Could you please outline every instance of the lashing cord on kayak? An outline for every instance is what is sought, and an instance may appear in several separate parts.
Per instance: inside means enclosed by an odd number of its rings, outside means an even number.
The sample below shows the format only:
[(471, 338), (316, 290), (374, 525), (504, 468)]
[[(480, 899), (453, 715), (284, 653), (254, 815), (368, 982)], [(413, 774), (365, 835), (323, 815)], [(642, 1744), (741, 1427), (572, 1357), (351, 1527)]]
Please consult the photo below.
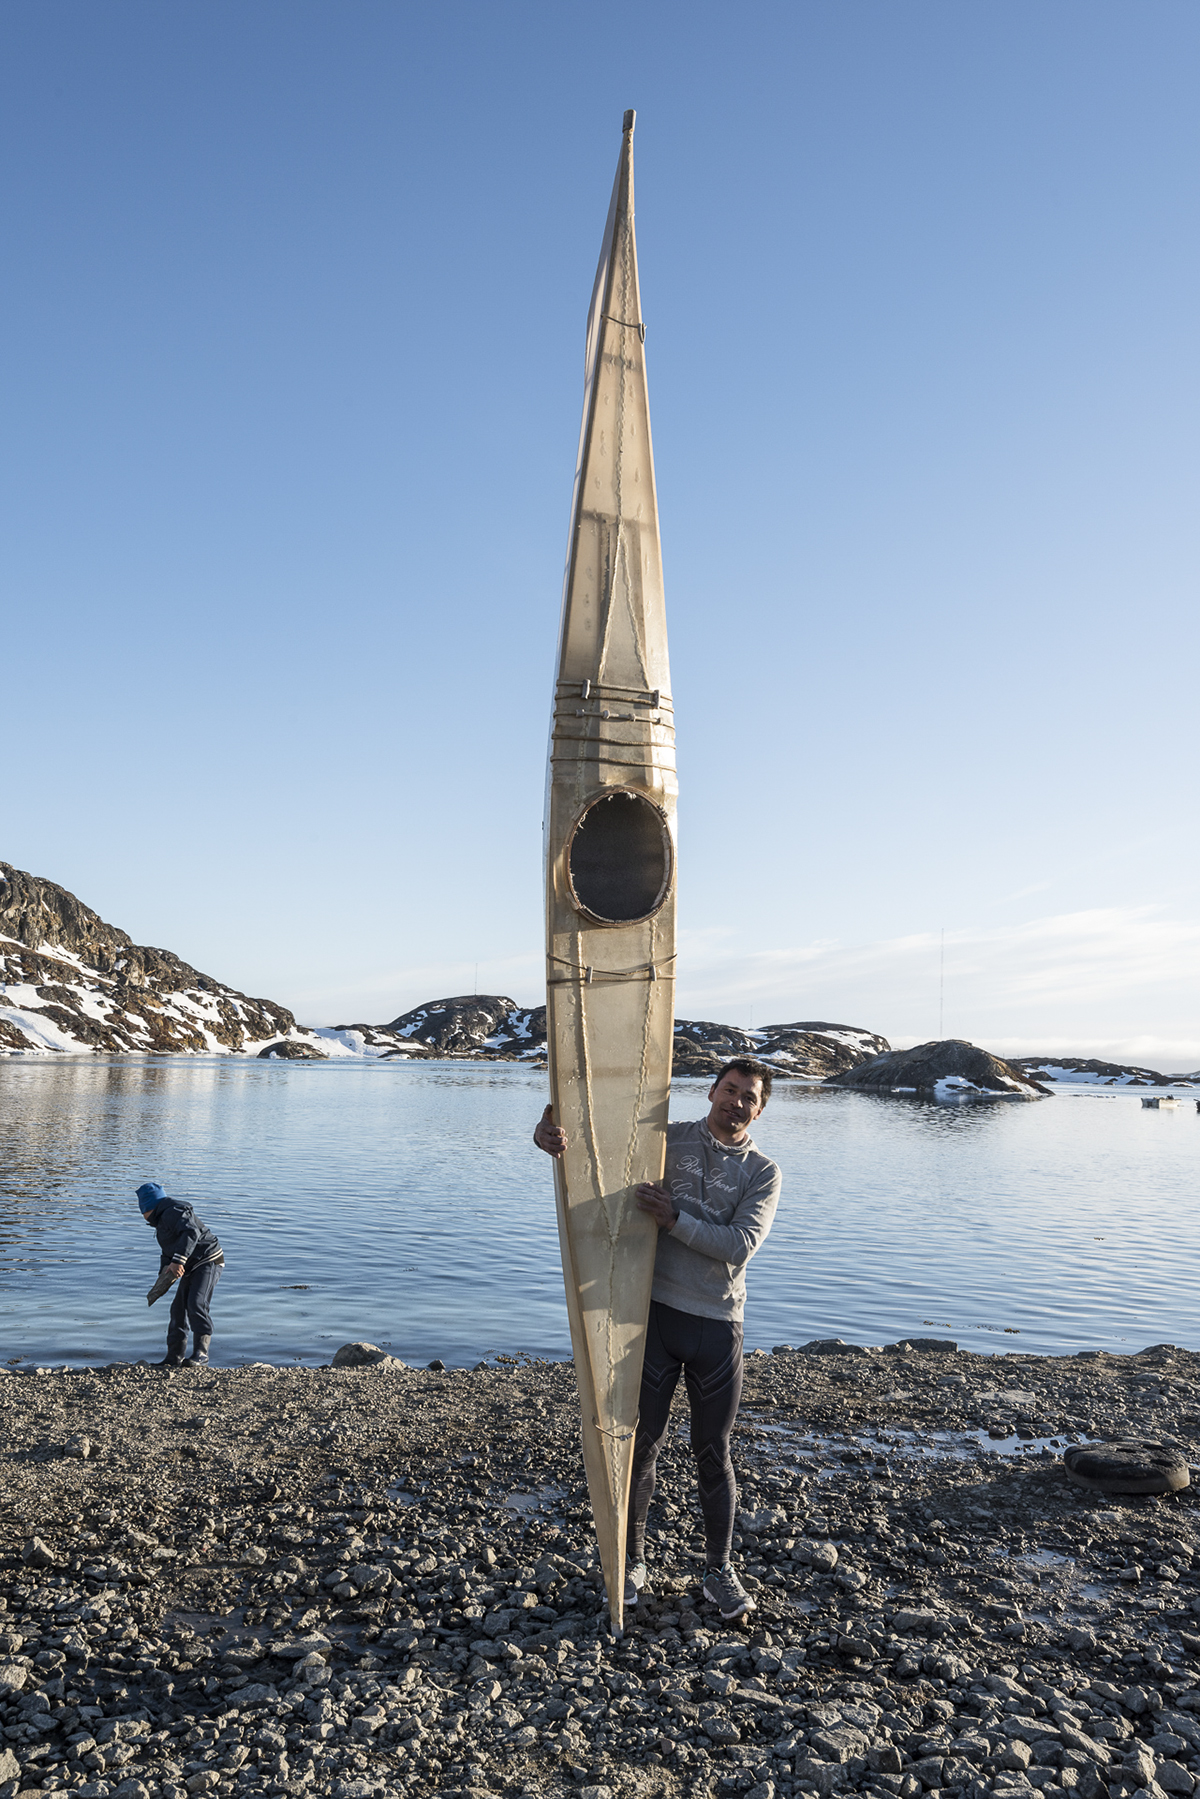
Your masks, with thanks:
[[(552, 954), (549, 960), (571, 970), (574, 975), (582, 975), (584, 985), (592, 985), (596, 978), (627, 979), (647, 974), (650, 982), (675, 979), (674, 972), (665, 972), (666, 965), (677, 959), (676, 952), (661, 960), (654, 960), (625, 969), (605, 969), (572, 961)], [(571, 981), (552, 978), (549, 984), (575, 984)]]
[(595, 1416), (592, 1421), (595, 1429), (602, 1434), (610, 1438), (615, 1442), (625, 1442), (633, 1439), (636, 1434), (636, 1431), (615, 1431), (603, 1426)]
[(605, 313), (600, 316), (610, 322), (615, 323), (622, 328), (636, 330), (639, 334), (640, 340), (644, 345), (646, 337), (646, 323), (642, 321), (629, 321), (618, 318), (611, 314)]

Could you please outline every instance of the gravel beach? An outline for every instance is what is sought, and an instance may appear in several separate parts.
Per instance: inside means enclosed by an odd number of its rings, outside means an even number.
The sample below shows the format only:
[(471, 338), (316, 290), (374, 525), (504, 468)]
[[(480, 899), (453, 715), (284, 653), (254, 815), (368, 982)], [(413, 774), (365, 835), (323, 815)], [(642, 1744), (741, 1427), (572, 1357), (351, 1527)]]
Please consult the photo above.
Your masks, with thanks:
[(572, 1367), (518, 1358), (473, 1370), (409, 1369), (387, 1359), (347, 1368), (37, 1370), (0, 1379), (3, 1429), (0, 1797), (69, 1789), (81, 1799), (185, 1799), (185, 1794), (484, 1795), (832, 1794), (1013, 1793), (1103, 1799), (1190, 1793), (1200, 1776), (1200, 1582), (1196, 1487), (1157, 1498), (1104, 1498), (1068, 1480), (1059, 1453), (1082, 1438), (1151, 1437), (1195, 1460), (1200, 1433), (1200, 1355), (1160, 1345), (1133, 1356), (976, 1356), (936, 1343), (869, 1351), (832, 1343), (751, 1355), (735, 1450), (742, 1506), (735, 1556), (758, 1608), (737, 1628), (700, 1600), (701, 1544), (683, 1407), (678, 1403), (650, 1522), (651, 1585), (620, 1643), (608, 1636), (582, 1472)]

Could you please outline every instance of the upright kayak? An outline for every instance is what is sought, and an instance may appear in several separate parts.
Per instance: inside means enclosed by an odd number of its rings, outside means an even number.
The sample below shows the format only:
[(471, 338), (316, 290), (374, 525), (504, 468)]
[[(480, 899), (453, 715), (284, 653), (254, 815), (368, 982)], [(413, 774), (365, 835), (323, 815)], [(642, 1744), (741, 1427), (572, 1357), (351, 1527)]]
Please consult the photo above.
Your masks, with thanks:
[(661, 559), (634, 228), (633, 165), (634, 112), (624, 116), (623, 141), (587, 323), (584, 408), (571, 512), (549, 756), (545, 824), (549, 1073), (554, 1119), (567, 1132), (568, 1148), (554, 1166), (560, 1244), (581, 1408), (584, 1457), (613, 1629), (622, 1631), (627, 1509), (657, 1228), (636, 1206), (636, 1184), (663, 1179), (674, 1013), (677, 788)]

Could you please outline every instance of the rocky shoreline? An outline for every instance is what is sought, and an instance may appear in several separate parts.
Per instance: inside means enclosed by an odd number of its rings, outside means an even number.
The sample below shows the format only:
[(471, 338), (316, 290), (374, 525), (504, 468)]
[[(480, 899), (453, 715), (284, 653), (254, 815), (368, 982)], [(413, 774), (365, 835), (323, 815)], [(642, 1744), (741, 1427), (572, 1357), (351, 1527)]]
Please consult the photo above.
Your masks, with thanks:
[(911, 1799), (930, 1793), (1126, 1799), (1190, 1793), (1200, 1773), (1200, 1543), (1196, 1487), (1159, 1498), (1105, 1499), (1070, 1484), (1059, 1452), (1082, 1437), (1144, 1436), (1195, 1452), (1200, 1438), (1200, 1355), (1160, 1345), (1133, 1356), (978, 1356), (936, 1340), (872, 1351), (831, 1343), (750, 1356), (735, 1449), (743, 1504), (735, 1555), (758, 1606), (742, 1628), (727, 1627), (699, 1597), (700, 1541), (683, 1411), (678, 1407), (650, 1524), (652, 1590), (619, 1643), (607, 1635), (579, 1451), (573, 1369), (519, 1357), (471, 1370), (409, 1369), (387, 1359), (353, 1368), (43, 1371), (3, 1378), (0, 1799), (68, 1790), (81, 1799), (187, 1799), (188, 1794), (403, 1795), (751, 1795), (755, 1799), (849, 1791)]

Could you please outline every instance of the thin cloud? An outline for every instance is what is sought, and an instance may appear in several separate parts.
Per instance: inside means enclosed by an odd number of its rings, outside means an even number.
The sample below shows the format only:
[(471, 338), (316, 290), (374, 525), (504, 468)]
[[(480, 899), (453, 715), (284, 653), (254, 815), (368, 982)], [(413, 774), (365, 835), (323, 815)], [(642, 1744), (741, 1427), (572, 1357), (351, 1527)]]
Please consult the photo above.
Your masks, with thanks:
[[(945, 939), (943, 1034), (963, 1036), (1016, 1053), (1063, 1053), (1131, 1060), (1133, 1048), (1190, 1067), (1200, 1061), (1200, 924), (1167, 917), (1157, 908), (1102, 908), (1045, 917), (1014, 925), (947, 930)], [(938, 1035), (942, 995), (940, 932), (926, 932), (854, 945), (823, 942), (745, 954), (736, 949), (731, 931), (687, 934), (680, 955), (679, 1011), (744, 1023), (763, 1023), (812, 1018), (867, 1025), (897, 1042), (918, 1042)]]

